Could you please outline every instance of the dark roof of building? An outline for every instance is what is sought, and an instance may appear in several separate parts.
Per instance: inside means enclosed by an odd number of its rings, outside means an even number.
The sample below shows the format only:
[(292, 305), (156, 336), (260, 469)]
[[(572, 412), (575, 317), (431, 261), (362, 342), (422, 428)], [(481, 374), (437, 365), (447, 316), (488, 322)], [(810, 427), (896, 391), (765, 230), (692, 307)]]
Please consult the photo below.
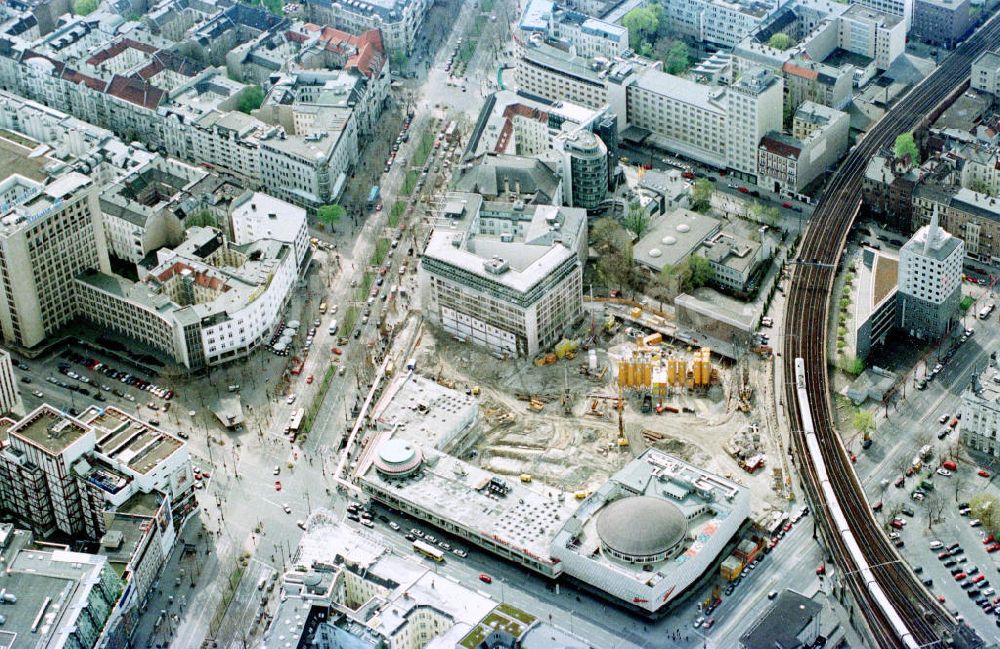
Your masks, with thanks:
[(801, 153), (801, 143), (794, 139), (786, 135), (772, 132), (766, 135), (761, 139), (760, 148), (764, 149), (770, 153), (784, 157), (797, 159)]
[(802, 631), (822, 610), (822, 605), (792, 590), (783, 590), (770, 608), (753, 624), (752, 628), (740, 638), (741, 645), (746, 649), (798, 649), (803, 646), (797, 637)]
[(150, 109), (156, 108), (167, 93), (141, 78), (116, 75), (107, 87), (107, 94), (128, 102)]
[(129, 49), (135, 49), (146, 53), (151, 54), (157, 51), (156, 47), (149, 44), (139, 42), (131, 39), (125, 38), (98, 52), (87, 60), (87, 64), (91, 65), (96, 67), (109, 60), (115, 57)]

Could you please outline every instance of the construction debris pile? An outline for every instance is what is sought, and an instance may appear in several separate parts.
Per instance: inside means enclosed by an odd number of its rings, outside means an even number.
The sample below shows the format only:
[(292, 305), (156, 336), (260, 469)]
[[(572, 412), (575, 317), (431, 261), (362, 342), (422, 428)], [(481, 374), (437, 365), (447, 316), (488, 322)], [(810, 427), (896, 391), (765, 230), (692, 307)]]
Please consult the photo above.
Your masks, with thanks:
[(765, 465), (766, 457), (763, 446), (763, 442), (757, 425), (753, 424), (749, 428), (740, 431), (731, 436), (724, 446), (725, 451), (746, 471), (752, 474)]

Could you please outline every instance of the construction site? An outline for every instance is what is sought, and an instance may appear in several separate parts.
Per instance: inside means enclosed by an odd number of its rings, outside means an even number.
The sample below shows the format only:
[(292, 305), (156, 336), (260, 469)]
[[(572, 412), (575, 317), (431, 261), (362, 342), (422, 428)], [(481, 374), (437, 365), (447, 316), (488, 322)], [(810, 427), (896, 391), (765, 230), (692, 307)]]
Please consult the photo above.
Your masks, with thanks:
[(537, 481), (576, 494), (587, 494), (651, 446), (751, 488), (755, 517), (784, 506), (790, 492), (784, 460), (787, 456), (777, 439), (770, 401), (771, 359), (750, 353), (740, 355), (735, 361), (722, 359), (708, 348), (672, 344), (660, 334), (624, 324), (605, 312), (599, 330), (589, 326), (576, 338), (568, 338), (537, 357), (499, 360), (488, 351), (459, 340), (427, 324), (416, 352), (421, 373), (445, 386), (476, 396), (480, 405), (479, 437), (463, 451), (465, 459), (485, 470), (526, 482)]

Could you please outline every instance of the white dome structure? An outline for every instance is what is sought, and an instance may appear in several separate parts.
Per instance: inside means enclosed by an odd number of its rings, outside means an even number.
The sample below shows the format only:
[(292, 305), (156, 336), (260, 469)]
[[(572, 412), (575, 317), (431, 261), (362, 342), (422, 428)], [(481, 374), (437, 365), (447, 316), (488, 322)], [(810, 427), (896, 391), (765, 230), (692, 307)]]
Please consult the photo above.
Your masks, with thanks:
[(657, 258), (661, 256), (662, 255), (662, 251), (658, 248), (652, 248), (649, 252), (649, 256), (653, 258)]
[(597, 520), (597, 533), (601, 542), (602, 551), (617, 559), (630, 563), (654, 563), (665, 560), (672, 555), (686, 536), (688, 528), (686, 518), (677, 506), (666, 500), (649, 496), (631, 496), (610, 503), (601, 511)]
[(691, 228), (689, 224), (685, 223), (681, 223), (676, 226), (676, 231), (683, 233), (685, 233), (689, 232)]
[(422, 462), (422, 453), (419, 447), (408, 441), (400, 439), (388, 439), (380, 445), (374, 463), (377, 470), (387, 477), (399, 478), (408, 476), (418, 470)]
[(675, 245), (677, 242), (677, 238), (670, 235), (662, 237), (661, 243), (668, 246)]

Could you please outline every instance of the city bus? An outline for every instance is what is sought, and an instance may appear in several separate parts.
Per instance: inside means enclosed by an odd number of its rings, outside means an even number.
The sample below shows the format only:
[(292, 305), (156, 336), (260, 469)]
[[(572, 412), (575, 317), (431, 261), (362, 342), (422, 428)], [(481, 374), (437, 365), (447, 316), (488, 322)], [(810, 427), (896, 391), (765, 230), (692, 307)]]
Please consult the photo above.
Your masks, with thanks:
[(299, 408), (292, 413), (289, 423), (289, 432), (297, 433), (299, 431), (304, 415), (304, 408)]
[(437, 562), (443, 562), (443, 552), (435, 547), (421, 540), (415, 540), (413, 543), (413, 550), (418, 553)]

